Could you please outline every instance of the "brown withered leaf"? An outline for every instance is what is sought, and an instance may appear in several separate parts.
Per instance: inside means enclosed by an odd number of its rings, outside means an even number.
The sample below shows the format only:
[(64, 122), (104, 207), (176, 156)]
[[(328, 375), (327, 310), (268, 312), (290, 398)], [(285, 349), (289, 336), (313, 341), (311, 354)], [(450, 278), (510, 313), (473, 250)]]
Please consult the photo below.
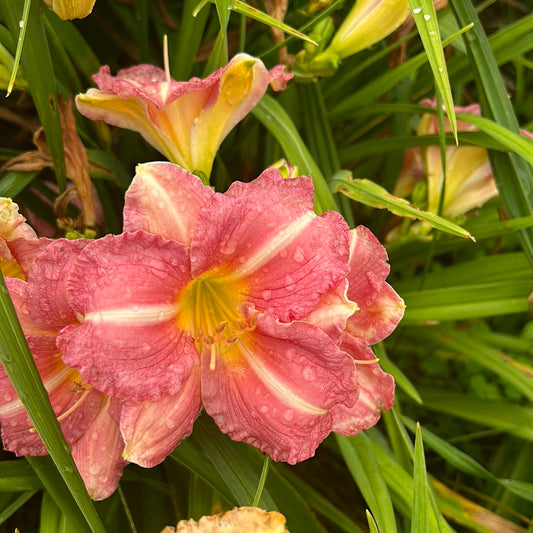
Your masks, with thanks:
[[(80, 200), (82, 207), (82, 221), (84, 227), (93, 228), (96, 223), (96, 216), (89, 173), (89, 164), (86, 150), (77, 133), (74, 112), (74, 105), (72, 97), (67, 101), (59, 97), (60, 116), (65, 156), (67, 177), (75, 184), (76, 196)], [(34, 133), (33, 142), (37, 150), (24, 153), (10, 160), (1, 168), (0, 172), (11, 171), (20, 171), (24, 172), (39, 171), (45, 168), (53, 168), (53, 163), (42, 126)], [(101, 172), (105, 170), (98, 168)]]

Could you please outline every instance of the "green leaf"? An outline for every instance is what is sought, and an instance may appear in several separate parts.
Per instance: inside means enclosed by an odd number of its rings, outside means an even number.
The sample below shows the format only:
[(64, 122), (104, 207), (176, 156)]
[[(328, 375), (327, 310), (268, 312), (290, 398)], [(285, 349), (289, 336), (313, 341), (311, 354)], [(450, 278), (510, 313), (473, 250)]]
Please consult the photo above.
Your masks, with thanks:
[(424, 533), (428, 531), (429, 521), (429, 510), (428, 491), (429, 489), (427, 481), (426, 467), (420, 426), (417, 422), (416, 429), (416, 433), (414, 451), (413, 492), (413, 507), (411, 527), (411, 533)]
[(17, 460), (8, 460), (0, 461), (0, 492), (7, 492), (28, 491), (37, 490), (42, 488), (42, 483), (28, 463), (22, 458)]
[(13, 171), (5, 173), (0, 182), (0, 196), (12, 198), (19, 194), (23, 190), (40, 174), (37, 171), (33, 172), (17, 172)]
[(382, 473), (376, 462), (370, 440), (366, 434), (362, 433), (352, 437), (336, 436), (341, 452), (354, 480), (359, 488), (369, 507), (380, 531), (391, 533), (397, 532), (396, 522), (390, 495), (384, 480)]
[(282, 22), (251, 6), (240, 0), (231, 0), (230, 9), (269, 26), (276, 28), (293, 37), (306, 41), (318, 47), (318, 44), (306, 35)]
[(481, 399), (469, 395), (443, 390), (434, 389), (430, 390), (421, 390), (422, 397), (426, 408), (450, 415), (509, 433), (528, 440), (533, 440), (533, 408), (519, 405), (504, 401)]
[(448, 77), (446, 63), (444, 56), (436, 11), (432, 0), (408, 0), (411, 11), (425, 50), (434, 76), (436, 86), (444, 101), (447, 114), (453, 134), (457, 143), (457, 125), (453, 101), (450, 84)]
[(34, 490), (32, 491), (28, 491), (21, 494), (9, 505), (3, 509), (0, 513), (0, 525), (2, 525), (5, 521), (22, 507), (29, 500), (38, 492)]
[[(34, 0), (29, 9), (27, 25), (23, 25), (28, 37), (25, 41), (21, 59), (32, 97), (44, 130), (54, 166), (59, 191), (63, 192), (66, 188), (66, 172), (62, 134), (57, 97), (57, 88), (53, 65), (44, 29), (39, 3)], [(7, 2), (0, 2), (0, 13), (6, 21), (15, 40), (19, 35), (21, 15), (23, 11), (23, 0), (11, 0)]]
[(345, 171), (341, 171), (334, 176), (330, 183), (332, 190), (336, 192), (341, 192), (356, 201), (375, 208), (386, 209), (398, 216), (421, 220), (427, 223), (433, 228), (458, 236), (475, 240), (469, 232), (445, 219), (427, 211), (423, 211), (410, 204), (407, 200), (394, 196), (377, 184), (371, 181), (364, 179), (351, 179), (351, 173)]
[[(491, 47), (475, 9), (470, 1), (456, 0), (450, 0), (450, 4), (460, 25), (473, 22), (474, 26), (465, 41), (467, 47), (469, 60), (474, 72), (479, 93), (482, 97), (482, 104), (484, 115), (512, 133), (519, 134), (519, 128), (517, 119)], [(492, 152), (489, 154), (494, 176), (505, 210), (511, 216), (515, 218), (533, 215), (533, 171), (526, 161), (515, 154), (505, 154)], [(531, 265), (533, 265), (533, 234), (531, 230), (520, 230), (519, 235), (522, 246)], [(531, 23), (531, 18), (525, 22)]]
[(252, 112), (272, 134), (280, 144), (285, 153), (289, 163), (298, 167), (301, 174), (311, 176), (313, 180), (315, 200), (315, 211), (319, 214), (327, 210), (337, 210), (337, 207), (324, 176), (308, 150), (292, 120), (280, 104), (269, 95), (265, 95)]

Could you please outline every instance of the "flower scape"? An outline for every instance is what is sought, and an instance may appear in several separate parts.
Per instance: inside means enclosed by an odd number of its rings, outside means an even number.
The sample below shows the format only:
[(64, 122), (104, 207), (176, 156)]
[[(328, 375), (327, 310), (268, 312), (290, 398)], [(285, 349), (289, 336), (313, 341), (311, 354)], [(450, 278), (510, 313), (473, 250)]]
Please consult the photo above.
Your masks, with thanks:
[[(275, 460), (293, 464), (308, 459), (331, 431), (350, 436), (373, 426), (394, 401), (394, 379), (380, 368), (370, 346), (390, 335), (403, 315), (404, 303), (386, 281), (389, 271), (386, 251), (368, 229), (361, 226), (351, 230), (338, 212), (328, 211), (318, 216), (313, 209), (313, 184), (310, 177), (285, 178), (272, 167), (250, 182), (233, 182), (225, 193), (216, 192), (188, 170), (200, 166), (204, 176), (210, 172), (212, 158), (228, 127), (219, 124), (235, 124), (244, 114), (238, 86), (253, 96), (245, 107), (251, 109), (272, 79), (288, 80), (281, 67), (268, 74), (258, 59), (238, 56), (224, 69), (208, 78), (179, 85), (175, 90), (152, 69), (152, 84), (147, 86), (147, 66), (131, 70), (113, 82), (104, 71), (95, 77), (105, 92), (79, 98), (81, 112), (122, 125), (145, 124), (134, 128), (160, 148), (157, 138), (180, 138), (178, 161), (192, 161), (191, 165), (157, 162), (140, 164), (125, 196), (122, 233), (94, 239), (39, 239), (10, 201), (3, 199), (2, 258), (6, 283), (37, 366), (74, 459), (91, 497), (100, 500), (112, 494), (128, 461), (147, 468), (161, 463), (192, 431), (195, 420), (203, 409), (231, 439), (253, 445)], [(0, 418), (4, 447), (18, 455), (43, 455), (47, 451), (4, 372), (0, 372)], [(157, 115), (183, 97), (201, 102), (185, 129), (193, 134), (162, 134), (163, 119)], [(231, 92), (233, 106), (218, 104)], [(164, 105), (154, 101), (165, 92), (170, 95)], [(216, 123), (219, 132), (216, 143), (210, 133)], [(193, 138), (195, 134), (210, 140), (207, 145)]]

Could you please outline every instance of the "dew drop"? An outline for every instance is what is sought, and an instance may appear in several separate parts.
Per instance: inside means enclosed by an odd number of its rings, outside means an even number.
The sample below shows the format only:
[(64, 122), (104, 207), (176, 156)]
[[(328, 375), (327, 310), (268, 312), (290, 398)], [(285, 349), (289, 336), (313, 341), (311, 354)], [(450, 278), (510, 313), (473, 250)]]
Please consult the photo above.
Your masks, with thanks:
[(172, 419), (168, 419), (165, 421), (165, 425), (170, 429), (174, 428), (175, 427), (175, 423)]
[(304, 251), (302, 247), (298, 246), (295, 251), (293, 255), (293, 258), (295, 262), (301, 263), (305, 260), (305, 256)]
[(100, 472), (102, 467), (100, 463), (96, 462), (93, 462), (89, 467), (89, 473), (92, 475), (96, 475)]
[(24, 27), (24, 20), (19, 20), (19, 27), (22, 28)]
[(292, 409), (288, 409), (284, 412), (283, 416), (286, 421), (290, 422), (294, 417), (294, 412)]
[(431, 19), (431, 15), (427, 14), (424, 14), (424, 18), (427, 22), (428, 21)]
[(417, 8), (413, 8), (413, 13), (415, 14), (419, 14), (422, 10), (422, 8), (420, 7), (415, 7)]
[(267, 405), (263, 405), (262, 407), (261, 405), (260, 411), (265, 414), (268, 413), (269, 409)]
[(302, 374), (304, 379), (309, 382), (314, 380), (316, 376), (314, 369), (312, 367), (306, 366), (303, 370)]

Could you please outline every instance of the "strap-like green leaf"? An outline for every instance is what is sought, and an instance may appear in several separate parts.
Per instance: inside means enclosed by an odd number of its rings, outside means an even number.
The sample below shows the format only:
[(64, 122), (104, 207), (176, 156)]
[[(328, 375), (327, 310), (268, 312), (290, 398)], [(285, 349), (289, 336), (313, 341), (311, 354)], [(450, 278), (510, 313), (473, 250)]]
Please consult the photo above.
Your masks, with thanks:
[(352, 179), (350, 173), (345, 171), (340, 171), (330, 182), (330, 186), (335, 193), (339, 191), (356, 201), (375, 208), (386, 209), (398, 216), (422, 220), (434, 228), (454, 235), (475, 240), (469, 232), (449, 221), (432, 213), (418, 209), (403, 198), (396, 197), (374, 182), (364, 179)]

